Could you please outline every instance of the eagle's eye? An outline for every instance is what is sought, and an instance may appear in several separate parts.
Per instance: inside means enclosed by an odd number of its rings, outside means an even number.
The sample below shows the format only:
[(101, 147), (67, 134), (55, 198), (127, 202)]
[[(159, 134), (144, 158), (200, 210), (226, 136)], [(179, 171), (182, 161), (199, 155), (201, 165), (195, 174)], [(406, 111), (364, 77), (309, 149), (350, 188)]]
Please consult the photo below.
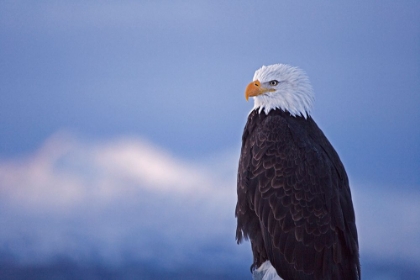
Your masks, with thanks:
[(275, 86), (279, 84), (280, 83), (276, 80), (273, 80), (269, 82), (270, 87), (271, 86)]

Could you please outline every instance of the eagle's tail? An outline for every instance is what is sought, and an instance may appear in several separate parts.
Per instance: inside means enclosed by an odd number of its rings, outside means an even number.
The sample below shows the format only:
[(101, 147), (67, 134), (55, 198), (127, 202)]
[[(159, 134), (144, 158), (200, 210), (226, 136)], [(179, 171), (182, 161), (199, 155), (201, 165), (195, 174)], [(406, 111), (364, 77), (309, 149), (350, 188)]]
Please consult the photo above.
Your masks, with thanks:
[(258, 268), (254, 270), (253, 271), (253, 279), (256, 280), (283, 280), (283, 279), (279, 277), (275, 269), (271, 264), (270, 261), (267, 260)]

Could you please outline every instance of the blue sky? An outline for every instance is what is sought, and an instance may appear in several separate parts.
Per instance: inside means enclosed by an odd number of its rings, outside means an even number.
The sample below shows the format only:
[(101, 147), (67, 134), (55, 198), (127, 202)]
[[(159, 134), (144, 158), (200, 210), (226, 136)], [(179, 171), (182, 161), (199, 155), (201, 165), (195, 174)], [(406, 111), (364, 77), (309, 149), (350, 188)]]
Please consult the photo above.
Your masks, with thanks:
[[(347, 169), (353, 188), (359, 220), (362, 254), (376, 258), (413, 259), (420, 264), (420, 256), (410, 250), (410, 244), (396, 246), (401, 239), (413, 241), (420, 246), (420, 219), (416, 204), (419, 197), (420, 174), (420, 4), (416, 1), (319, 1), (315, 2), (269, 1), (219, 1), (117, 1), (1, 1), (0, 6), (0, 178), (1, 205), (9, 215), (1, 214), (3, 221), (8, 221), (11, 230), (0, 237), (2, 248), (25, 259), (34, 260), (21, 244), (13, 235), (17, 232), (34, 240), (31, 252), (53, 256), (58, 253), (49, 249), (48, 242), (22, 231), (28, 210), (42, 237), (42, 211), (56, 213), (50, 218), (57, 221), (50, 231), (65, 244), (79, 244), (76, 240), (90, 240), (96, 229), (105, 226), (98, 217), (109, 217), (115, 225), (121, 219), (120, 232), (102, 236), (104, 247), (93, 242), (90, 246), (107, 257), (106, 249), (126, 248), (118, 242), (131, 235), (149, 236), (129, 218), (137, 211), (147, 214), (154, 205), (138, 206), (129, 194), (142, 198), (148, 192), (156, 201), (167, 201), (174, 188), (178, 200), (169, 205), (175, 214), (164, 221), (168, 223), (185, 214), (176, 203), (194, 197), (191, 208), (214, 188), (218, 190), (200, 211), (222, 226), (199, 244), (212, 244), (222, 239), (228, 251), (242, 260), (242, 254), (249, 254), (247, 245), (237, 248), (229, 234), (234, 231), (235, 174), (242, 130), (253, 102), (245, 102), (243, 91), (257, 68), (264, 64), (285, 63), (300, 67), (307, 72), (316, 93), (314, 117), (338, 151)], [(144, 143), (153, 147), (162, 158), (152, 168), (139, 160), (147, 157), (151, 162), (156, 155), (148, 156)], [(97, 224), (93, 228), (76, 209), (88, 209)], [(73, 228), (58, 222), (63, 219), (83, 226), (66, 240)], [(145, 232), (157, 234), (163, 230), (151, 219)], [(390, 241), (386, 250), (378, 250), (375, 235)], [(106, 214), (121, 205), (133, 205), (116, 213), (119, 218)], [(128, 157), (118, 157), (118, 151), (126, 151)], [(198, 184), (200, 188), (197, 195), (190, 194)], [(221, 205), (217, 211), (210, 211), (213, 204)], [(200, 216), (186, 215), (195, 222)], [(170, 244), (173, 237), (167, 236), (165, 240)], [(195, 174), (192, 179), (182, 174)], [(96, 202), (90, 207), (88, 200)], [(70, 251), (63, 245), (63, 252)]]
[(308, 73), (317, 95), (314, 116), (339, 151), (351, 172), (362, 179), (410, 185), (419, 184), (419, 131), (415, 129), (419, 119), (419, 34), (418, 5), (416, 1), (399, 3), (363, 1), (357, 2), (282, 3), (270, 2), (255, 3), (169, 2), (106, 2), (99, 5), (91, 1), (47, 2), (4, 1), (1, 5), (1, 121), (0, 155), (7, 157), (34, 151), (48, 136), (64, 128), (88, 137), (99, 138), (128, 134), (148, 138), (181, 156), (196, 157), (222, 150), (237, 148), (242, 127), (251, 104), (244, 102), (242, 90), (260, 65), (281, 62), (299, 66)]

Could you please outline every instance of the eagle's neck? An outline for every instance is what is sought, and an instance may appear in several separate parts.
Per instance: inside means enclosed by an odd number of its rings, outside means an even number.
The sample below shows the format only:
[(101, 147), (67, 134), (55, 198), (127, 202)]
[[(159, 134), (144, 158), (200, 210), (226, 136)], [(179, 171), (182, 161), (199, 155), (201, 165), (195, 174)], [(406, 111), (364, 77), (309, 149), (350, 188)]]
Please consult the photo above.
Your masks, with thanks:
[(287, 92), (283, 92), (279, 93), (275, 92), (272, 94), (266, 94), (254, 97), (254, 106), (252, 110), (258, 110), (259, 113), (264, 112), (267, 114), (272, 110), (279, 109), (288, 112), (293, 116), (301, 116), (305, 118), (305, 119), (310, 116), (313, 104), (313, 95), (312, 90), (309, 86), (308, 90), (304, 88), (298, 91), (294, 91), (293, 93)]

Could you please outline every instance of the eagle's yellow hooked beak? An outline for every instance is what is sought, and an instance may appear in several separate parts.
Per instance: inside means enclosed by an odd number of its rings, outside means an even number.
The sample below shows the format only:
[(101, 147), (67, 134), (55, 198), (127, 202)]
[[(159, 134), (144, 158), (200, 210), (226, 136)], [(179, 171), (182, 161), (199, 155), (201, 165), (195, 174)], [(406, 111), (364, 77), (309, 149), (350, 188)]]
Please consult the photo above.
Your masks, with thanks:
[(274, 89), (267, 88), (261, 87), (261, 84), (259, 80), (256, 80), (248, 84), (245, 91), (245, 97), (248, 102), (249, 97), (252, 97), (260, 95), (266, 93), (266, 92), (275, 91)]

